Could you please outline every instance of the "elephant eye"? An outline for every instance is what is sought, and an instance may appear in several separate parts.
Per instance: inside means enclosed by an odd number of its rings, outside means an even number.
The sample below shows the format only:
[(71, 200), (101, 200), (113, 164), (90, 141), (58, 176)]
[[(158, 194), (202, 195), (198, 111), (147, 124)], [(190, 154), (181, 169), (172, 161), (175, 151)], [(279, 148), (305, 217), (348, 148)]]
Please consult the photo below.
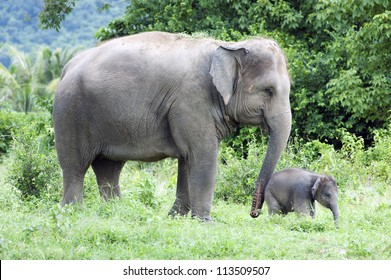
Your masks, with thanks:
[(265, 88), (264, 91), (270, 98), (273, 94), (273, 90), (270, 88)]

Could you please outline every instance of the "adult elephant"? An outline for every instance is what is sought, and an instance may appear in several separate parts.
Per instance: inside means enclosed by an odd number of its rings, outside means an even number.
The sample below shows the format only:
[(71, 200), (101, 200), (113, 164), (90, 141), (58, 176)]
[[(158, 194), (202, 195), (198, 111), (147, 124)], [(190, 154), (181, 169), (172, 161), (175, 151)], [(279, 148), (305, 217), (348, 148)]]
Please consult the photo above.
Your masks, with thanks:
[(238, 43), (218, 41), (208, 38), (195, 38), (185, 35), (156, 32), (150, 32), (115, 39), (81, 53), (74, 58), (65, 66), (55, 98), (53, 112), (56, 148), (63, 173), (64, 190), (62, 204), (82, 203), (83, 181), (86, 172), (90, 165), (95, 172), (101, 195), (106, 199), (120, 195), (119, 176), (124, 163), (129, 160), (156, 161), (169, 157), (178, 158), (178, 173), (176, 199), (169, 214), (186, 215), (191, 209), (191, 216), (209, 221), (216, 177), (219, 142), (240, 125), (262, 125), (271, 133), (266, 156), (255, 188), (251, 216), (258, 217), (258, 209), (262, 206), (264, 189), (272, 174), (289, 137), (291, 124), (291, 115), (289, 97), (290, 83), (285, 56), (276, 43), (268, 39), (256, 38)]

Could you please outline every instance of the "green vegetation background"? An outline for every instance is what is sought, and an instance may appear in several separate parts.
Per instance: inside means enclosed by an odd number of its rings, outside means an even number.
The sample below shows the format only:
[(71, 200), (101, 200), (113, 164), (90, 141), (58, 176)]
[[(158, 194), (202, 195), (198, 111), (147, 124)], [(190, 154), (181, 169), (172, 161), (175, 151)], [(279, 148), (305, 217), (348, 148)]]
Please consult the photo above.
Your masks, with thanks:
[[(391, 94), (391, 38), (391, 5), (389, 0), (305, 1), (229, 1), (184, 0), (111, 2), (112, 8), (99, 14), (96, 8), (107, 8), (107, 1), (57, 1), (57, 6), (46, 6), (41, 16), (42, 26), (60, 28), (69, 35), (36, 29), (38, 14), (44, 7), (39, 1), (3, 1), (0, 7), (0, 35), (2, 45), (0, 58), (8, 57), (0, 68), (0, 259), (391, 259), (391, 129), (390, 116)], [(88, 173), (85, 183), (84, 206), (59, 207), (62, 189), (62, 179), (55, 152), (51, 116), (52, 100), (62, 67), (78, 50), (94, 45), (94, 36), (100, 40), (150, 30), (161, 30), (173, 32), (201, 33), (225, 40), (240, 40), (250, 36), (268, 36), (278, 41), (287, 54), (292, 79), (291, 102), (294, 122), (290, 141), (276, 169), (295, 166), (332, 174), (339, 184), (340, 229), (334, 227), (331, 213), (318, 205), (316, 219), (305, 218), (294, 215), (269, 217), (265, 207), (259, 219), (249, 218), (252, 190), (265, 153), (267, 137), (255, 128), (242, 128), (232, 137), (222, 143), (218, 177), (212, 213), (216, 223), (204, 224), (188, 218), (170, 219), (167, 214), (175, 196), (176, 164), (173, 159), (152, 164), (128, 163), (121, 177), (123, 199), (105, 203), (101, 201), (92, 171)], [(122, 16), (116, 19), (109, 13), (116, 11), (119, 2), (127, 8), (120, 8)], [(108, 24), (100, 22), (103, 13), (108, 13), (113, 20)], [(61, 14), (66, 17), (61, 24)]]

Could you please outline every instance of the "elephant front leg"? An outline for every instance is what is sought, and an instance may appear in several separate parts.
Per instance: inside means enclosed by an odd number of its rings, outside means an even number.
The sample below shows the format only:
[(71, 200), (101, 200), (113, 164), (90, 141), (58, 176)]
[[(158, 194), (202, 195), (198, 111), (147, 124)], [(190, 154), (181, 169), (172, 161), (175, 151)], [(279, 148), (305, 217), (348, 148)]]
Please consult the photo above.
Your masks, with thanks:
[(184, 159), (181, 157), (178, 161), (178, 172), (177, 183), (176, 198), (174, 203), (169, 213), (170, 216), (174, 217), (177, 215), (186, 216), (191, 209), (190, 202), (189, 192), (188, 177), (188, 165)]
[(267, 206), (268, 206), (268, 211), (269, 215), (283, 214), (283, 210), (278, 201), (267, 189), (265, 194)]
[(311, 218), (315, 218), (316, 213), (315, 204), (314, 202), (311, 202), (309, 206), (310, 210), (310, 214)]
[(212, 204), (216, 180), (217, 168), (217, 149), (216, 151), (212, 151), (206, 155), (190, 160), (189, 165), (189, 192), (191, 208), (191, 213), (192, 217), (198, 218), (204, 221), (210, 221), (211, 219), (210, 215)]
[(294, 208), (293, 206), (295, 212), (302, 216), (308, 216), (314, 217), (315, 213), (313, 210), (315, 209), (313, 207), (312, 209), (311, 203), (308, 201), (303, 201), (297, 202), (297, 200), (294, 204)]

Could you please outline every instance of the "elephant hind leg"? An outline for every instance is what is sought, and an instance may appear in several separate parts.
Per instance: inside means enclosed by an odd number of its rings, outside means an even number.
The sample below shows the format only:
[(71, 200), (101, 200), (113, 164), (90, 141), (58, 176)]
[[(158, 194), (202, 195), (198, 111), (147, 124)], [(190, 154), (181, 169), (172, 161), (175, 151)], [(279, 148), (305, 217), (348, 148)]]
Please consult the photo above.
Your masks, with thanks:
[(99, 189), (101, 195), (106, 201), (116, 196), (120, 198), (120, 192), (119, 179), (120, 173), (125, 163), (126, 162), (120, 161), (115, 161), (103, 158), (98, 158), (93, 161), (91, 165), (96, 176), (97, 181)]
[(170, 216), (174, 217), (177, 215), (186, 216), (191, 209), (189, 193), (188, 178), (188, 166), (184, 159), (180, 158), (178, 161), (178, 172), (177, 185), (176, 198), (174, 203), (169, 213)]
[(61, 205), (63, 206), (67, 204), (82, 203), (83, 201), (83, 187), (84, 177), (88, 167), (81, 170), (77, 170), (73, 168), (67, 169), (63, 168), (63, 180), (64, 190), (63, 197)]

